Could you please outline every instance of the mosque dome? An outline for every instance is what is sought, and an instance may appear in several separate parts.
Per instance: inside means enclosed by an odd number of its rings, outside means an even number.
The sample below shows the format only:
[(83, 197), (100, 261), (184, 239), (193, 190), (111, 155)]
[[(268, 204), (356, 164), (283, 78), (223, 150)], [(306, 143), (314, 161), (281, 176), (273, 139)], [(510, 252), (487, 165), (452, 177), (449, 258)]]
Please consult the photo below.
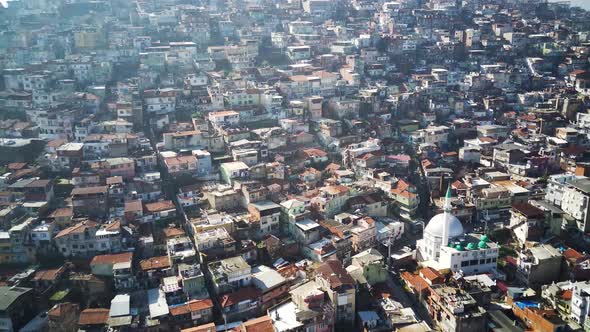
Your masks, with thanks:
[(478, 244), (478, 248), (483, 249), (487, 248), (488, 247), (486, 243), (487, 242), (481, 241)]
[(449, 230), (448, 237), (451, 238), (462, 236), (464, 235), (463, 227), (460, 221), (454, 216), (450, 213), (441, 213), (431, 218), (424, 231), (426, 233), (432, 236), (443, 238), (444, 226), (448, 221), (449, 226)]
[(466, 248), (469, 250), (472, 250), (476, 249), (476, 248), (475, 244), (470, 242), (467, 246)]

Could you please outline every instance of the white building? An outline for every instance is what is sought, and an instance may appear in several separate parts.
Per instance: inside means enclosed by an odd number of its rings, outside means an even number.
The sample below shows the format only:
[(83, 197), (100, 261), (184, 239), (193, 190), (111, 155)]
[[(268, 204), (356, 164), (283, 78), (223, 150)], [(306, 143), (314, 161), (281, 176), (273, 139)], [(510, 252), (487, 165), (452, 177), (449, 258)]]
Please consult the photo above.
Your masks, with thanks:
[(437, 144), (446, 143), (450, 132), (450, 128), (446, 126), (431, 126), (424, 129), (417, 130), (411, 134), (411, 142), (417, 144), (423, 143), (430, 144)]
[(148, 90), (144, 91), (144, 100), (145, 108), (148, 113), (164, 114), (174, 112), (176, 108), (176, 90), (168, 88), (166, 89)]
[(239, 288), (249, 286), (251, 283), (251, 266), (241, 256), (237, 256), (209, 263), (208, 267), (213, 280), (213, 285), (215, 290), (218, 294), (221, 293), (238, 290)]
[(38, 246), (44, 243), (49, 244), (52, 240), (54, 229), (54, 223), (47, 223), (43, 222), (31, 230), (31, 238), (37, 247)]
[(404, 233), (404, 222), (400, 221), (392, 221), (391, 223), (385, 224), (381, 222), (376, 222), (377, 237), (377, 241), (385, 245), (386, 245), (390, 239), (394, 243), (401, 238)]
[(208, 118), (211, 123), (214, 127), (235, 126), (239, 125), (239, 113), (234, 111), (220, 111), (214, 112), (209, 113)]
[(441, 268), (450, 269), (454, 272), (460, 271), (467, 275), (495, 272), (499, 250), (498, 245), (489, 241), (486, 235), (480, 236), (469, 235), (464, 238), (459, 239), (451, 245), (441, 248), (439, 263)]
[(564, 190), (561, 202), (561, 209), (576, 219), (578, 227), (581, 231), (586, 232), (590, 230), (590, 223), (588, 222), (590, 218), (590, 179), (586, 178), (572, 180)]
[(352, 144), (348, 145), (342, 152), (342, 157), (344, 165), (349, 165), (353, 159), (365, 153), (378, 151), (381, 149), (380, 140), (378, 139), (371, 138), (366, 141), (360, 143)]
[(460, 271), (465, 274), (478, 274), (490, 272), (494, 272), (496, 267), (498, 255), (498, 245), (489, 241), (487, 236), (469, 235), (465, 235), (461, 221), (451, 214), (451, 197), (450, 188), (447, 192), (445, 204), (443, 208), (444, 212), (433, 217), (429, 222), (424, 230), (424, 237), (417, 241), (417, 260), (423, 264), (439, 270), (444, 269), (449, 269), (454, 272)]

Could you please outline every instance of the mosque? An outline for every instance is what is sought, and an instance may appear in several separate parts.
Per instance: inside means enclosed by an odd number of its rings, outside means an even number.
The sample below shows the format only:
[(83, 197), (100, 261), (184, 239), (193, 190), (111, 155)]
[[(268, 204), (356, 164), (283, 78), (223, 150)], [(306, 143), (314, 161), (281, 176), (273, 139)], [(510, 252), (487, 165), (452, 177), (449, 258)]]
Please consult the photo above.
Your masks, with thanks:
[(416, 258), (421, 265), (429, 266), (438, 270), (448, 269), (454, 272), (459, 272), (468, 275), (495, 272), (496, 270), (499, 247), (496, 243), (491, 242), (486, 235), (470, 234), (465, 234), (461, 221), (451, 214), (451, 192), (449, 187), (446, 195), (442, 213), (438, 214), (430, 219), (423, 232), (423, 238), (417, 241)]

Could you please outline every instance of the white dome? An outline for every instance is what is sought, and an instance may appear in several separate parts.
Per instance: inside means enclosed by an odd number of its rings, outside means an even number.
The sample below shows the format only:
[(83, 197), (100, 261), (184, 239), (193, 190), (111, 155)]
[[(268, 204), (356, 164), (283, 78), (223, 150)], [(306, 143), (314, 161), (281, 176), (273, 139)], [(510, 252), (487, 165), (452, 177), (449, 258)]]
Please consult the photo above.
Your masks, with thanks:
[(446, 220), (449, 224), (449, 238), (458, 237), (464, 235), (464, 231), (461, 222), (456, 217), (451, 214), (440, 213), (435, 216), (431, 218), (425, 229), (425, 233), (427, 233), (433, 236), (442, 238), (443, 234), (443, 230)]

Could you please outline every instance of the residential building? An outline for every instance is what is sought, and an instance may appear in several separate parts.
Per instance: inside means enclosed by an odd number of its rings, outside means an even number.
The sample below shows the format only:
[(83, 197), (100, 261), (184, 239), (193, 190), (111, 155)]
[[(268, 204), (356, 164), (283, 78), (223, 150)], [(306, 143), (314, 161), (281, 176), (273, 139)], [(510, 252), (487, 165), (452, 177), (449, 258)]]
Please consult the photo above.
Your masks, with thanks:
[(519, 253), (517, 264), (517, 278), (531, 287), (550, 283), (554, 281), (559, 281), (563, 264), (563, 257), (556, 248), (549, 245), (538, 245)]
[(94, 186), (92, 187), (74, 188), (71, 193), (74, 212), (75, 215), (82, 216), (104, 216), (108, 210), (108, 186)]
[(349, 324), (354, 321), (356, 313), (355, 314), (356, 293), (355, 282), (348, 272), (344, 268), (339, 260), (327, 260), (316, 269), (316, 273), (315, 282), (319, 285), (322, 290), (326, 292), (334, 308), (336, 324), (347, 322)]
[(444, 285), (435, 285), (431, 286), (432, 290), (428, 303), (429, 309), (434, 315), (435, 322), (442, 331), (469, 331), (485, 329), (486, 319), (486, 311), (481, 307), (477, 303), (473, 297), (463, 290), (448, 286)]
[(235, 257), (229, 258), (218, 261), (212, 262), (208, 264), (209, 272), (212, 278), (214, 288), (217, 294), (221, 294), (234, 291), (241, 288), (251, 285), (251, 267), (240, 255)]
[(248, 204), (248, 210), (252, 216), (252, 220), (259, 224), (259, 229), (258, 236), (263, 237), (270, 234), (278, 234), (279, 229), (279, 225), (280, 207), (279, 205), (270, 201), (261, 201), (257, 202)]
[(0, 304), (0, 325), (4, 331), (11, 331), (20, 330), (34, 315), (34, 308), (33, 291), (31, 288), (3, 286), (0, 289), (3, 295)]

